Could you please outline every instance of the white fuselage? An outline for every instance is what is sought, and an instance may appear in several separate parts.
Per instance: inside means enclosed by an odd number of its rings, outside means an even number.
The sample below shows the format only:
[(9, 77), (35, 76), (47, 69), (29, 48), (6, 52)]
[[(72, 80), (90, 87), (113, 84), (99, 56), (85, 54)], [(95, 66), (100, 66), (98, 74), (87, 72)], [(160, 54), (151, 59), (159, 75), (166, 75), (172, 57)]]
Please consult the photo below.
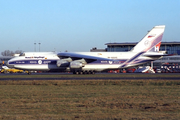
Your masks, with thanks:
[[(134, 66), (134, 64), (138, 65), (148, 61), (152, 61), (154, 59), (147, 57), (141, 55), (136, 61), (131, 61), (128, 63), (133, 63), (126, 66), (121, 66), (128, 60), (134, 57), (139, 54), (136, 52), (76, 52), (77, 54), (84, 55), (93, 56), (91, 57), (106, 58), (110, 60), (97, 60), (93, 62), (86, 64), (81, 68), (83, 71), (87, 71), (92, 70), (97, 71), (101, 71), (109, 69), (116, 69), (129, 67)], [(25, 55), (20, 55), (19, 57), (15, 57), (8, 61), (7, 65), (18, 69), (29, 70), (41, 70), (45, 71), (54, 70), (67, 70), (68, 67), (69, 70), (69, 66), (67, 67), (58, 67), (57, 65), (57, 61), (61, 59), (57, 56), (57, 54), (50, 52), (46, 52), (48, 53), (25, 53)]]

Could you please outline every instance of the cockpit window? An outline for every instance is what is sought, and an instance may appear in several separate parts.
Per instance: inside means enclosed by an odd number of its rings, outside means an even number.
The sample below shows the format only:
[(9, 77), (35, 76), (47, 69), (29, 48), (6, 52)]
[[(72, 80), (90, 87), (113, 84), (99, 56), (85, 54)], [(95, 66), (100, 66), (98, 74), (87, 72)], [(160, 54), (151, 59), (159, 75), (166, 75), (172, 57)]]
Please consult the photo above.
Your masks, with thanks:
[(25, 53), (22, 53), (18, 56), (25, 56)]

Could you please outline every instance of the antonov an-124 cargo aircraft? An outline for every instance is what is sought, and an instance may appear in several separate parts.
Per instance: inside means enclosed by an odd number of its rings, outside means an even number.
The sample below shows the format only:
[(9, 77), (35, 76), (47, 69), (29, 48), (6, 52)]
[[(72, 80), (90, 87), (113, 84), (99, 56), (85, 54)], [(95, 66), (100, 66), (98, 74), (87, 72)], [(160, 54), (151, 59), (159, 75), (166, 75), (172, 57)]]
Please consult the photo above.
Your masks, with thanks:
[(125, 52), (62, 52), (58, 53), (48, 52), (25, 52), (20, 55), (20, 56), (12, 58), (7, 62), (7, 66), (12, 67), (19, 69), (31, 71), (38, 71), (36, 70), (45, 71), (70, 71), (74, 73), (75, 74), (93, 74), (96, 72), (110, 70), (124, 68), (126, 68), (139, 65), (148, 62), (156, 60), (167, 54), (164, 53), (159, 51), (165, 27), (166, 26), (162, 25), (160, 26), (155, 26), (131, 51)]

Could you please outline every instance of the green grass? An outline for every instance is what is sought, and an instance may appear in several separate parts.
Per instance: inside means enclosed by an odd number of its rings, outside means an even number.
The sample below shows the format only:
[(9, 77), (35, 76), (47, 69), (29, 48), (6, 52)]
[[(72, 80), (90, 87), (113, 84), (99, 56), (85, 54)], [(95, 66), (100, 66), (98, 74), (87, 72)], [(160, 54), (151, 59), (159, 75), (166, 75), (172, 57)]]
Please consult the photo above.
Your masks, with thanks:
[(114, 119), (165, 119), (180, 119), (180, 81), (176, 81), (140, 80), (118, 81), (119, 80), (101, 80), (97, 81), (93, 80), (84, 80), (60, 81), (56, 80), (42, 81), (44, 80), (39, 81), (33, 80), (35, 81), (0, 81), (0, 119), (87, 119), (91, 120), (98, 119), (105, 119), (109, 120)]
[(97, 79), (97, 77), (101, 78), (102, 77), (108, 77), (121, 78), (136, 77), (134, 78), (147, 77), (152, 78), (167, 77), (167, 78), (170, 77), (180, 78), (180, 74), (137, 74), (139, 73), (135, 74), (102, 74), (86, 75), (88, 74), (84, 75), (80, 75), (68, 74), (38, 74), (34, 73), (31, 75), (23, 74), (23, 73), (20, 75), (18, 75), (15, 73), (8, 76), (9, 75), (3, 75), (3, 73), (1, 73), (0, 76), (0, 78), (78, 78), (76, 77), (80, 78), (80, 77), (84, 78), (93, 77), (91, 78), (96, 77)]

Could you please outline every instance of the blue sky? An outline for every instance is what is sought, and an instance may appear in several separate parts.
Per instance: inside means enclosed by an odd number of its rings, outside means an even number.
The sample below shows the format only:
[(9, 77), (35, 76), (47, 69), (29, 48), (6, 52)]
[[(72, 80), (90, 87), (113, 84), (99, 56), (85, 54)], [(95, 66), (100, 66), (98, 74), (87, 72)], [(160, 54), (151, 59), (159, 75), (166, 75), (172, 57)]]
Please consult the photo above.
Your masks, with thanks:
[[(101, 48), (106, 48), (105, 43), (124, 42), (138, 42), (144, 37), (148, 30), (152, 29), (155, 25), (166, 25), (165, 34), (164, 32), (163, 41), (166, 42), (176, 41), (180, 42), (180, 0), (172, 0), (174, 1), (166, 0), (0, 0), (0, 42), (1, 40), (0, 52), (7, 50), (15, 51), (16, 50), (30, 51), (34, 51), (34, 43), (41, 43), (40, 51), (54, 51), (54, 50), (63, 52), (66, 50), (73, 52), (78, 51), (84, 52), (89, 50), (94, 47)], [(36, 51), (39, 51), (39, 47), (40, 46), (36, 45)]]

